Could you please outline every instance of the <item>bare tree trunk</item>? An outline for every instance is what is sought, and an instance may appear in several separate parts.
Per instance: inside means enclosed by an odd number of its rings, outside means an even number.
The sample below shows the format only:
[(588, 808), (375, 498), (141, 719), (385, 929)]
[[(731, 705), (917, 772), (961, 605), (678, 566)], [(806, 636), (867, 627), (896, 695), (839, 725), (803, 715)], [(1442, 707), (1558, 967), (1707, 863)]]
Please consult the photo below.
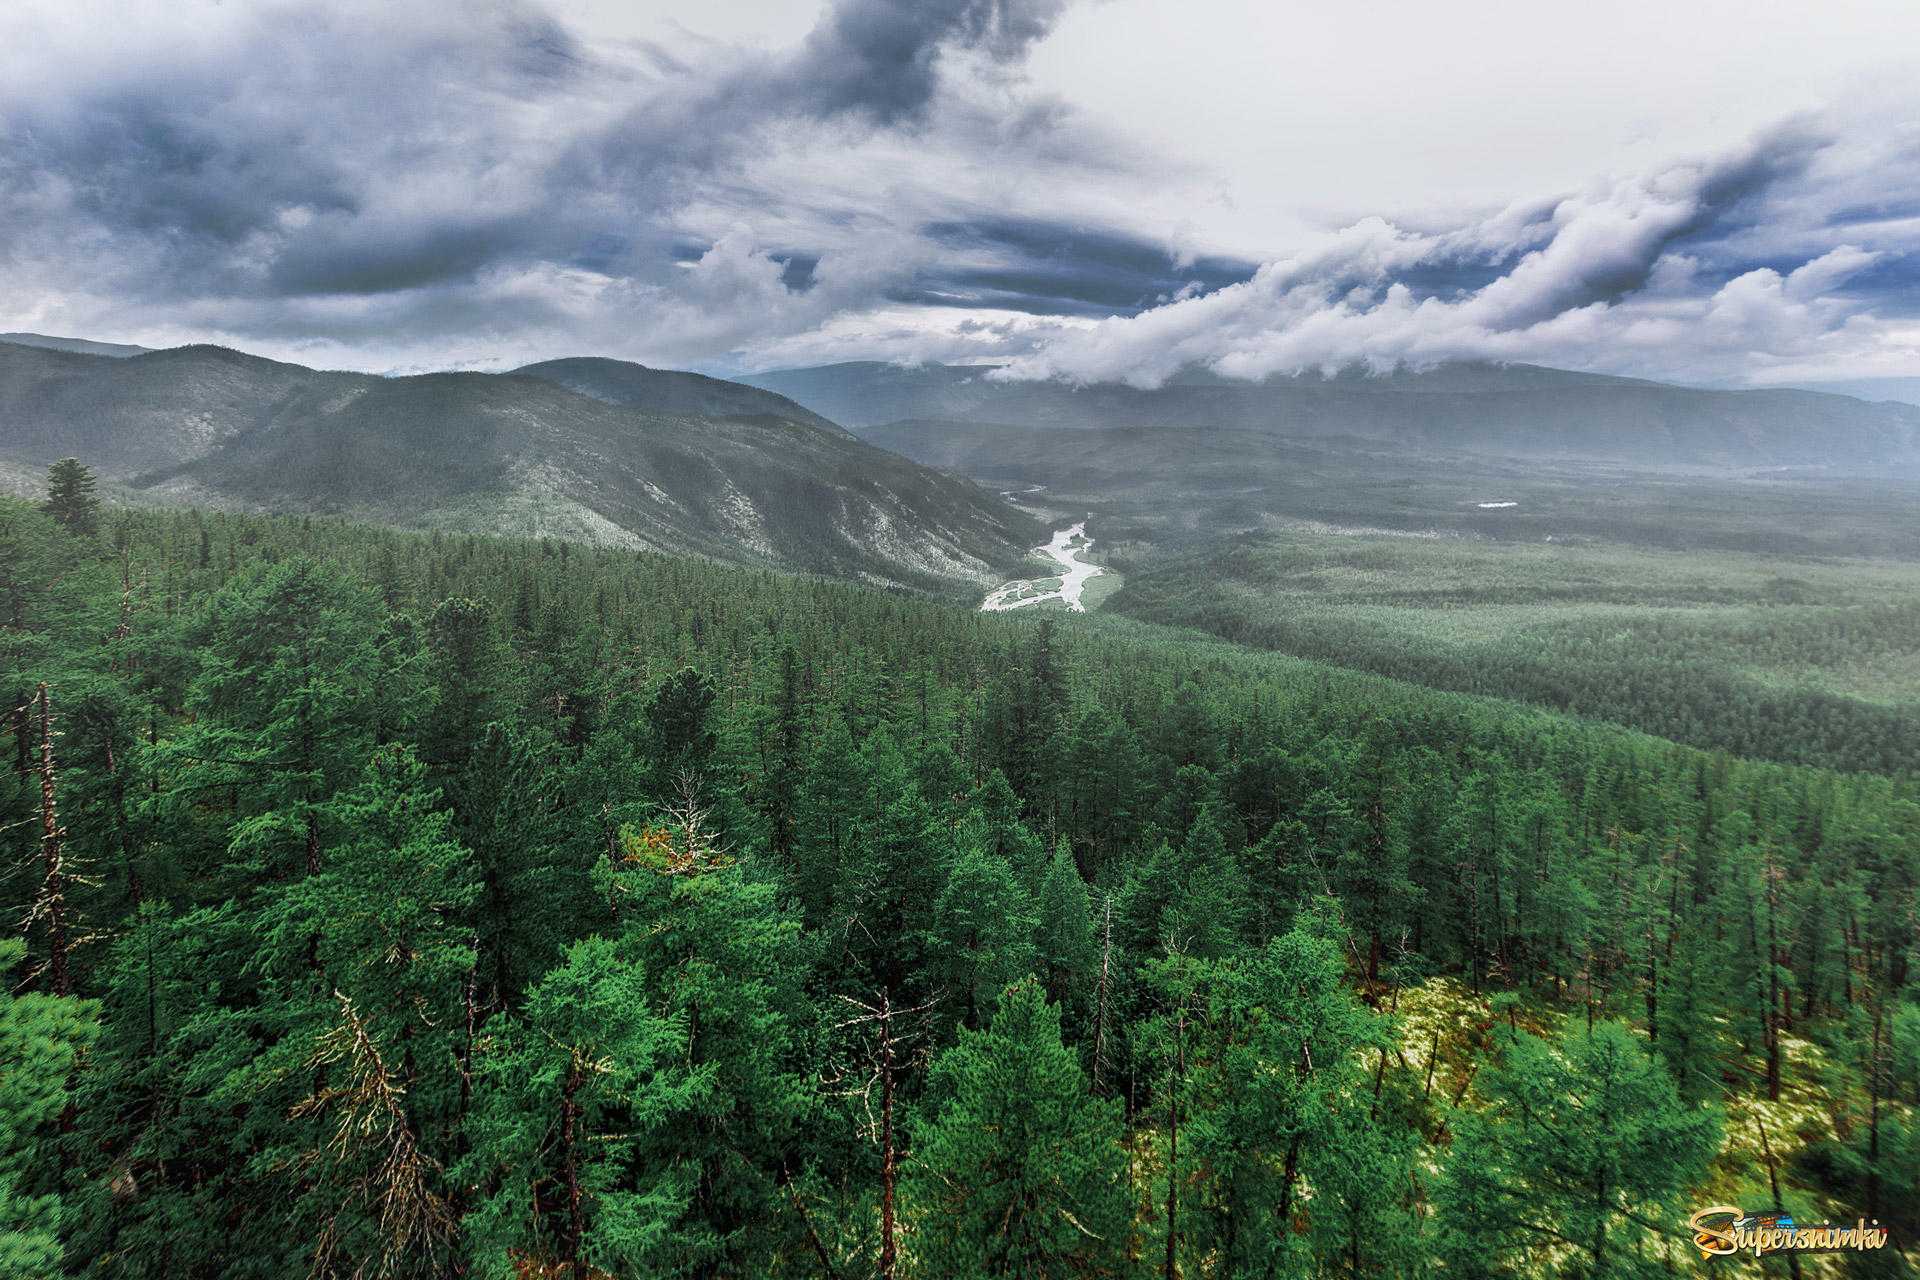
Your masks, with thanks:
[(811, 1247), (827, 1280), (838, 1280), (838, 1274), (821, 1240), (790, 1176), (783, 1173), (779, 1181), (788, 1194), (790, 1201), (801, 1220)]
[(583, 1078), (579, 1054), (575, 1051), (563, 1089), (561, 1108), (563, 1159), (563, 1177), (567, 1196), (568, 1220), (565, 1244), (565, 1259), (569, 1264), (574, 1280), (588, 1280), (588, 1267), (581, 1251), (583, 1231), (583, 1194), (579, 1179), (576, 1127), (580, 1109), (575, 1099)]
[[(1772, 1152), (1763, 1118), (1756, 1112), (1755, 1119), (1768, 1171), (1775, 1214), (1784, 1213), (1784, 1206), (1778, 1178), (1777, 1165)], [(1792, 1277), (1796, 1280), (1800, 1280), (1801, 1270), (1797, 1251), (1787, 1250), (1786, 1255)]]
[(1432, 1035), (1423, 1096), (1430, 1098), (1433, 1084), (1435, 1069), (1437, 1062), (1440, 1033), (1437, 1021)]
[(1100, 974), (1097, 986), (1096, 1012), (1092, 1052), (1092, 1089), (1097, 1094), (1101, 1086), (1105, 1054), (1105, 1030), (1107, 999), (1109, 991), (1111, 949), (1112, 899), (1110, 894), (1103, 899), (1102, 953)]
[(43, 882), (35, 913), (46, 921), (48, 953), (47, 970), (52, 991), (60, 997), (71, 994), (64, 898), (65, 879), (62, 840), (63, 832), (57, 818), (55, 765), (49, 687), (42, 681), (36, 690), (39, 709)]
[(1175, 1071), (1169, 1082), (1167, 1107), (1169, 1136), (1166, 1249), (1163, 1280), (1176, 1280), (1177, 1274), (1178, 1144), (1178, 1117), (1177, 1102), (1179, 1085), (1184, 1076), (1184, 1008), (1176, 1019), (1176, 1048)]
[(1776, 921), (1777, 893), (1777, 872), (1769, 856), (1766, 866), (1767, 950), (1769, 989), (1764, 1023), (1767, 1057), (1767, 1083), (1769, 1100), (1779, 1101), (1782, 1084), (1782, 1050), (1781, 1046), (1779, 962)]
[(1868, 1159), (1867, 1213), (1870, 1218), (1876, 1218), (1880, 1205), (1881, 1180), (1879, 1171), (1880, 1151), (1880, 1121), (1882, 1097), (1882, 1065), (1881, 1061), (1884, 1029), (1883, 1002), (1876, 991), (1874, 995), (1873, 1031), (1868, 1069), (1868, 1082), (1870, 1093), (1870, 1115)]
[(895, 1204), (896, 1158), (893, 1121), (894, 1087), (894, 1046), (891, 1024), (890, 994), (883, 991), (881, 1002), (880, 1040), (881, 1060), (882, 1112), (882, 1242), (878, 1272), (882, 1280), (893, 1280), (897, 1259)]

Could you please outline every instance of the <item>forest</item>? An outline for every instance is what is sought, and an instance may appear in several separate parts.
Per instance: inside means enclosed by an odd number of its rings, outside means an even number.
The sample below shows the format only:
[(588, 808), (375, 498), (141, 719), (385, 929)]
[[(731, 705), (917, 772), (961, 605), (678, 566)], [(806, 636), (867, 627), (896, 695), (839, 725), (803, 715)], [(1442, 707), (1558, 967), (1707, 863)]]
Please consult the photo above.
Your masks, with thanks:
[[(1435, 690), (1126, 618), (989, 616), (907, 593), (566, 542), (396, 532), (329, 519), (98, 509), (72, 474), (42, 503), (0, 500), (0, 825), (17, 928), (0, 948), (0, 1272), (25, 1277), (1222, 1277), (1640, 1277), (1718, 1266), (1787, 1275), (1910, 1276), (1920, 1255), (1920, 796), (1903, 719), (1849, 721), (1835, 770), (1752, 759), (1497, 699)], [(1887, 1249), (1700, 1262), (1684, 1224), (1713, 1204), (1890, 1229)]]
[(1296, 527), (1220, 540), (1205, 548), (1127, 565), (1126, 586), (1111, 605), (1142, 620), (1200, 628), (1225, 639), (1450, 690), (1507, 698), (1634, 727), (1666, 738), (1755, 758), (1879, 773), (1920, 770), (1920, 564), (1907, 557), (1661, 548), (1590, 540), (1494, 541), (1466, 534)]

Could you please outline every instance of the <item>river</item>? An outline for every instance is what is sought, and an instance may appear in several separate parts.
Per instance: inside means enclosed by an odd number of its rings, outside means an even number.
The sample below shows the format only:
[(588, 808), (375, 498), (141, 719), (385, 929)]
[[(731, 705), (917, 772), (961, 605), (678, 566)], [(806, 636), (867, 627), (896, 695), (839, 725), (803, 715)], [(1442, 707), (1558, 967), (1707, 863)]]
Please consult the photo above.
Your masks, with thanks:
[(1015, 580), (1003, 584), (988, 595), (980, 607), (982, 611), (1004, 611), (1058, 599), (1071, 611), (1084, 612), (1083, 593), (1087, 582), (1106, 571), (1083, 558), (1094, 540), (1085, 533), (1085, 520), (1054, 533), (1052, 540), (1043, 547), (1035, 548), (1035, 553), (1049, 557), (1061, 566), (1060, 587), (1045, 592), (1035, 591), (1035, 584), (1042, 579)]

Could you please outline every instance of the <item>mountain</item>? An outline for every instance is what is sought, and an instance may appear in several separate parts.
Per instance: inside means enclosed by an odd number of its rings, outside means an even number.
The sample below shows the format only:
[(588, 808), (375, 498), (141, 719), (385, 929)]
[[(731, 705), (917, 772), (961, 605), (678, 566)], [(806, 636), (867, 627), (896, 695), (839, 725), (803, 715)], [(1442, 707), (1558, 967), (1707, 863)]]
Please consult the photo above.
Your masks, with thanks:
[[(583, 395), (540, 377), (455, 372), (400, 378), (318, 371), (215, 347), (183, 347), (118, 360), (0, 343), (0, 456), (18, 482), (60, 456), (79, 456), (125, 497), (248, 509), (347, 514), (400, 526), (565, 537), (908, 586), (948, 589), (993, 579), (1041, 535), (1034, 521), (972, 485), (890, 454), (806, 413), (722, 415), (640, 409)], [(703, 403), (779, 404), (763, 392), (701, 378)]]
[(760, 388), (690, 372), (656, 369), (629, 362), (603, 358), (579, 357), (545, 361), (515, 369), (514, 374), (538, 378), (604, 402), (658, 412), (715, 416), (772, 415), (837, 431), (843, 428), (787, 397)]
[(1920, 406), (1920, 377), (1888, 376), (1804, 383), (1796, 389), (1842, 395), (1869, 401), (1893, 401)]
[(896, 366), (867, 362), (770, 372), (744, 381), (786, 395), (864, 435), (901, 420), (937, 421), (964, 435), (967, 424), (1058, 429), (1220, 430), (1252, 433), (1249, 439), (1343, 437), (1404, 447), (1513, 457), (1601, 460), (1640, 466), (1809, 466), (1860, 469), (1920, 469), (1920, 407), (1797, 390), (1709, 390), (1523, 365), (1457, 364), (1373, 377), (1355, 372), (1238, 382), (1196, 372), (1151, 391), (1117, 384), (994, 381), (987, 366)]
[(110, 343), (21, 332), (0, 333), (0, 342), (78, 353), (115, 357), (128, 357), (149, 352), (150, 348), (126, 344)]

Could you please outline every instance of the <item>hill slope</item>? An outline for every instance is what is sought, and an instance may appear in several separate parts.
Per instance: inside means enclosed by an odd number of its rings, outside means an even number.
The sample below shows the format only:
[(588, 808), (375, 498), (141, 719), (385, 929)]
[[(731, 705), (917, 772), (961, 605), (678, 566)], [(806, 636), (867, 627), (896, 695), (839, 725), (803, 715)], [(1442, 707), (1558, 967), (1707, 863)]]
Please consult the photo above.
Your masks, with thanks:
[(1519, 457), (1606, 460), (1642, 466), (1815, 466), (1863, 469), (1894, 467), (1920, 470), (1920, 408), (1796, 390), (1707, 390), (1528, 366), (1450, 365), (1419, 373), (1312, 375), (1247, 384), (1196, 373), (1150, 391), (1111, 383), (1087, 386), (990, 380), (985, 367), (929, 366), (906, 368), (868, 362), (771, 372), (744, 381), (786, 395), (862, 434), (903, 419), (940, 420), (948, 432), (967, 436), (963, 424), (1006, 424), (1028, 428), (1217, 429), (1286, 437), (1347, 437), (1421, 448)]
[(975, 487), (854, 439), (838, 428), (766, 414), (734, 416), (647, 412), (589, 397), (534, 377), (460, 373), (401, 378), (322, 372), (211, 347), (187, 347), (118, 360), (0, 344), (0, 456), (18, 477), (66, 454), (80, 457), (130, 497), (260, 510), (350, 514), (401, 526), (560, 536), (901, 585), (944, 588), (990, 580), (1037, 538), (1029, 519)]
[(656, 369), (630, 362), (603, 358), (579, 357), (540, 362), (513, 370), (514, 374), (540, 378), (597, 400), (657, 412), (701, 414), (707, 416), (772, 415), (840, 431), (838, 425), (786, 397), (760, 388), (690, 372)]
[(128, 357), (149, 352), (151, 348), (128, 344), (102, 342), (25, 332), (0, 332), (0, 342), (85, 354), (121, 357)]

